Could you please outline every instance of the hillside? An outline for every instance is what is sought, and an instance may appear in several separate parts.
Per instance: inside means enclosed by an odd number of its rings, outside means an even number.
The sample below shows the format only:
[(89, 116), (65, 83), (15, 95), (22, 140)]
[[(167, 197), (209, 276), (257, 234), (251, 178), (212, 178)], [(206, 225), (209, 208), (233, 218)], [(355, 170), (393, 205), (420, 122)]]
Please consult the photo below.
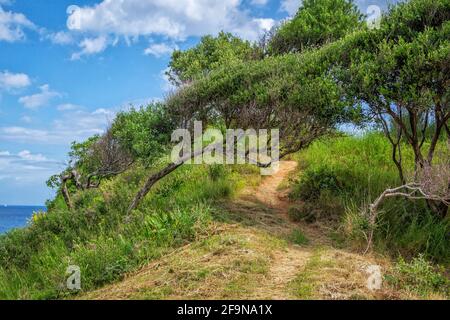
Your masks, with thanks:
[[(364, 255), (344, 249), (337, 249), (326, 233), (330, 232), (319, 225), (310, 226), (305, 224), (291, 222), (288, 217), (287, 183), (290, 176), (296, 171), (297, 163), (293, 161), (283, 161), (277, 174), (266, 178), (256, 187), (249, 187), (243, 190), (236, 199), (229, 203), (224, 202), (217, 213), (225, 222), (214, 222), (201, 238), (166, 255), (137, 271), (127, 275), (123, 281), (105, 287), (79, 297), (81, 299), (386, 299), (419, 298), (414, 294), (407, 291), (396, 290), (385, 283), (380, 290), (370, 291), (367, 286), (368, 276), (367, 269), (368, 265), (381, 265), (383, 273), (391, 271), (392, 263), (388, 258), (376, 255)], [(439, 295), (432, 295), (431, 298), (445, 298)]]
[[(46, 212), (35, 212), (26, 226), (0, 235), (0, 299), (398, 299), (448, 299), (450, 295), (450, 111), (450, 2), (446, 0), (408, 0), (389, 7), (372, 26), (352, 0), (304, 0), (293, 18), (281, 22), (256, 42), (225, 31), (203, 36), (185, 50), (174, 49), (164, 74), (173, 89), (165, 98), (119, 110), (102, 132), (71, 144), (66, 165), (46, 183), (56, 194), (46, 202)], [(280, 171), (269, 171), (280, 162)]]

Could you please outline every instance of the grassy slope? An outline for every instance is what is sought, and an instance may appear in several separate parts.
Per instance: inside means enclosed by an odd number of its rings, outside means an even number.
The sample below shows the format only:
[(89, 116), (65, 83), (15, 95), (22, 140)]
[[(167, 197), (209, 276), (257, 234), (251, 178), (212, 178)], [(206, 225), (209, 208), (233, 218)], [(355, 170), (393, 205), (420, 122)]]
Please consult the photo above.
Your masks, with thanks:
[(56, 198), (48, 213), (35, 215), (27, 228), (14, 230), (5, 235), (0, 236), (0, 299), (49, 299), (69, 297), (71, 293), (65, 287), (66, 269), (69, 265), (77, 265), (81, 268), (83, 290), (89, 291), (122, 278), (124, 274), (136, 269), (161, 256), (202, 236), (211, 219), (212, 201), (229, 198), (247, 182), (260, 179), (254, 169), (244, 166), (237, 168), (230, 168), (199, 166), (185, 166), (159, 183), (136, 212), (129, 216), (124, 215), (127, 205), (148, 171), (143, 168), (137, 167), (122, 175), (102, 184), (101, 189), (72, 194), (78, 210), (71, 212)]
[(131, 273), (122, 281), (79, 297), (83, 299), (385, 299), (426, 297), (431, 298), (445, 298), (442, 294), (428, 291), (420, 296), (413, 288), (395, 287), (386, 282), (380, 291), (369, 291), (366, 285), (368, 276), (365, 271), (368, 265), (376, 264), (381, 265), (384, 274), (393, 274), (393, 264), (388, 258), (378, 255), (363, 256), (349, 250), (337, 249), (330, 238), (326, 236), (329, 232), (319, 224), (313, 226), (300, 223), (293, 223), (287, 219), (289, 202), (287, 198), (286, 181), (292, 167), (292, 162), (284, 162), (280, 173), (275, 176), (266, 178), (259, 187), (246, 189), (239, 197), (216, 208), (214, 216), (215, 220), (209, 227), (208, 235), (155, 261), (136, 272)]
[[(142, 168), (137, 168), (106, 183), (100, 189), (74, 195), (78, 211), (68, 212), (57, 200), (49, 214), (35, 216), (28, 228), (14, 231), (0, 238), (0, 298), (14, 299), (21, 298), (41, 299), (74, 297), (64, 288), (65, 270), (71, 264), (79, 265), (82, 272), (82, 291), (77, 298), (135, 298), (139, 299), (168, 298), (356, 298), (397, 298), (444, 297), (448, 286), (434, 267), (421, 258), (407, 262), (396, 263), (389, 255), (400, 250), (410, 256), (421, 252), (430, 257), (444, 260), (448, 249), (448, 223), (431, 221), (420, 205), (406, 208), (404, 202), (387, 205), (377, 240), (376, 253), (369, 256), (360, 256), (363, 241), (364, 223), (359, 214), (362, 203), (386, 186), (396, 183), (395, 171), (389, 160), (389, 148), (379, 135), (361, 138), (343, 138), (318, 142), (298, 156), (301, 170), (291, 172), (293, 163), (284, 166), (278, 175), (266, 178), (255, 190), (260, 178), (258, 169), (247, 166), (222, 167), (186, 166), (161, 182), (132, 216), (123, 216), (127, 204), (148, 171)], [(371, 264), (380, 264), (387, 277), (382, 291), (372, 292), (367, 289), (365, 268)], [(323, 173), (311, 175), (320, 183), (324, 170), (327, 184), (320, 186), (318, 194), (314, 184), (306, 183), (303, 177), (316, 170)], [(304, 209), (315, 216), (315, 221), (289, 220)], [(335, 185), (328, 180), (330, 172), (338, 180), (339, 190), (333, 189)], [(402, 219), (387, 220), (391, 213), (401, 213)], [(304, 189), (316, 196), (302, 200)], [(384, 250), (391, 245), (394, 251)]]

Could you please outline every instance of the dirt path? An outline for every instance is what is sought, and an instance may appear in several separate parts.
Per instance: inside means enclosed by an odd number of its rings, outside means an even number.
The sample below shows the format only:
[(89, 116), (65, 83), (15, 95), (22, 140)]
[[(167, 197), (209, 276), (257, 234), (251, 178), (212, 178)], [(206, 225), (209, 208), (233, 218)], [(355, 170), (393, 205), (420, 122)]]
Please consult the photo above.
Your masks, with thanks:
[[(267, 216), (274, 218), (276, 222), (268, 228), (268, 232), (275, 232), (285, 237), (297, 229), (307, 236), (310, 244), (300, 246), (289, 242), (286, 247), (272, 251), (272, 257), (269, 269), (262, 283), (253, 290), (246, 298), (251, 299), (270, 299), (279, 300), (305, 298), (347, 299), (353, 297), (377, 297), (377, 294), (392, 295), (385, 292), (373, 293), (367, 291), (365, 269), (367, 265), (375, 263), (373, 259), (349, 252), (333, 248), (325, 230), (320, 227), (302, 224), (296, 224), (289, 220), (288, 211), (290, 204), (288, 197), (289, 189), (279, 187), (297, 167), (297, 161), (281, 161), (279, 170), (274, 175), (266, 177), (258, 187), (245, 190), (240, 198), (245, 198), (247, 206), (254, 206), (260, 209), (253, 212), (255, 216), (265, 216), (268, 221)], [(301, 283), (297, 289), (292, 285), (299, 276), (304, 284), (303, 290)], [(271, 209), (269, 213), (265, 212), (264, 207)]]
[(279, 169), (274, 175), (268, 176), (262, 182), (255, 190), (254, 196), (262, 203), (263, 203), (269, 207), (274, 209), (280, 213), (286, 214), (289, 204), (287, 198), (287, 193), (277, 190), (281, 184), (288, 176), (291, 172), (295, 170), (297, 166), (297, 162), (293, 161), (281, 161)]
[[(293, 297), (288, 288), (289, 283), (294, 280), (296, 276), (306, 263), (311, 255), (310, 249), (292, 245), (289, 244), (287, 248), (273, 252), (273, 257), (271, 265), (263, 286), (258, 287), (249, 298), (254, 299), (289, 299)], [(285, 233), (289, 233), (292, 227), (287, 220), (287, 214), (289, 206), (289, 202), (287, 198), (287, 190), (280, 191), (279, 187), (297, 167), (297, 162), (293, 161), (281, 161), (279, 170), (274, 175), (266, 177), (260, 185), (255, 189), (246, 192), (243, 194), (252, 194), (261, 203), (272, 209), (274, 213), (284, 220), (287, 224), (283, 224), (286, 228)]]

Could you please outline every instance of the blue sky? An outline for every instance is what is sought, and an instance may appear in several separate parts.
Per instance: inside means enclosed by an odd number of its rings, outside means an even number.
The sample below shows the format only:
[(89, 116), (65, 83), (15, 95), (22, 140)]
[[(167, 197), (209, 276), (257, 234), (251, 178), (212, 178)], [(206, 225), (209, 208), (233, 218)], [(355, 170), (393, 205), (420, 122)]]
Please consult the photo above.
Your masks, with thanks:
[[(196, 44), (203, 34), (216, 34), (221, 30), (228, 31), (250, 40), (255, 40), (265, 30), (294, 13), (301, 4), (298, 0), (98, 0), (0, 0), (0, 204), (42, 205), (54, 193), (44, 185), (48, 177), (64, 169), (70, 142), (74, 140), (82, 140), (96, 133), (101, 133), (117, 112), (131, 104), (139, 105), (151, 100), (163, 98), (170, 86), (163, 75), (173, 49), (186, 49)], [(387, 1), (373, 0), (360, 0), (356, 2), (364, 14), (371, 3), (385, 9)]]

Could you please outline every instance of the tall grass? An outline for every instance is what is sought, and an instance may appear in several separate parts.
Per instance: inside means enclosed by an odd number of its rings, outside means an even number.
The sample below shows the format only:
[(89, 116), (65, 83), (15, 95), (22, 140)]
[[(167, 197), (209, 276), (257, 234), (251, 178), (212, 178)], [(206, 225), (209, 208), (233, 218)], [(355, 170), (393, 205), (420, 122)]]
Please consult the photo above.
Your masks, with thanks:
[(66, 287), (66, 270), (69, 265), (80, 266), (82, 291), (87, 291), (120, 279), (127, 273), (173, 249), (198, 237), (205, 231), (211, 218), (210, 209), (216, 199), (232, 196), (233, 192), (238, 189), (245, 177), (237, 174), (228, 168), (222, 170), (212, 169), (207, 166), (184, 166), (159, 183), (132, 215), (126, 215), (127, 206), (148, 172), (144, 168), (138, 167), (104, 183), (99, 189), (75, 193), (73, 198), (77, 209), (69, 212), (58, 198), (49, 203), (49, 213), (35, 215), (26, 228), (14, 230), (0, 237), (0, 299), (47, 299), (60, 298), (72, 294)]
[[(303, 201), (303, 207), (309, 210), (323, 211), (327, 215), (335, 214), (340, 222), (338, 234), (346, 241), (361, 246), (365, 244), (365, 236), (368, 230), (368, 224), (364, 213), (376, 197), (387, 188), (401, 185), (397, 170), (391, 158), (391, 146), (383, 135), (372, 131), (361, 136), (344, 136), (324, 139), (315, 143), (311, 147), (297, 155), (301, 170), (293, 191), (291, 197)], [(375, 237), (376, 247), (380, 250), (407, 256), (415, 256), (420, 253), (436, 261), (448, 263), (450, 259), (449, 219), (441, 220), (429, 211), (424, 201), (413, 201), (398, 198), (387, 200), (381, 208), (381, 214), (378, 220)], [(411, 150), (403, 146), (403, 160), (407, 175), (411, 175), (414, 159)], [(441, 151), (446, 148), (443, 142), (439, 147)]]

